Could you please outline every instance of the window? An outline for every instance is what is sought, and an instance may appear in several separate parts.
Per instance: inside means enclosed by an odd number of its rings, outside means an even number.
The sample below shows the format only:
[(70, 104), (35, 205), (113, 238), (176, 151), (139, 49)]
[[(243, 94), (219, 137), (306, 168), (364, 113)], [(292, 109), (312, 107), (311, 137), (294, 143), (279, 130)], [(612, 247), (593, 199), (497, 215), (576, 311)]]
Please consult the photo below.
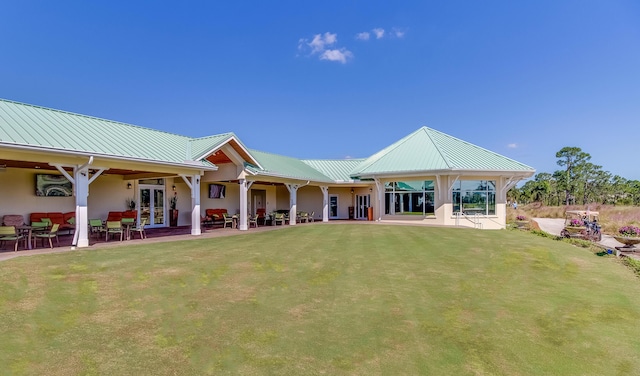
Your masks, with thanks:
[(434, 186), (433, 181), (399, 181), (385, 183), (385, 214), (400, 215), (417, 215), (421, 216), (432, 215), (435, 213), (434, 208)]
[(496, 215), (496, 185), (495, 181), (477, 180), (464, 180), (462, 181), (457, 181), (453, 187), (452, 197), (453, 211), (455, 213), (461, 212), (466, 215), (473, 215), (477, 214), (484, 215)]

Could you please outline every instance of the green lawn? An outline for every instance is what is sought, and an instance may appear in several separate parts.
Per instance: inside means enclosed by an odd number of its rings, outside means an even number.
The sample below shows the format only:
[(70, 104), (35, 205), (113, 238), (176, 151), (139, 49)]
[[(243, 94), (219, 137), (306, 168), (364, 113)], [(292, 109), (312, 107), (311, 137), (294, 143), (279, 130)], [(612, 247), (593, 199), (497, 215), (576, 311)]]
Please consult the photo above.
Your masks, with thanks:
[(0, 374), (93, 375), (310, 374), (387, 375), (410, 374), (457, 375), (640, 375), (640, 280), (612, 257), (598, 257), (586, 250), (520, 231), (483, 231), (467, 229), (401, 226), (316, 224), (237, 236), (79, 251), (13, 259), (0, 264)]

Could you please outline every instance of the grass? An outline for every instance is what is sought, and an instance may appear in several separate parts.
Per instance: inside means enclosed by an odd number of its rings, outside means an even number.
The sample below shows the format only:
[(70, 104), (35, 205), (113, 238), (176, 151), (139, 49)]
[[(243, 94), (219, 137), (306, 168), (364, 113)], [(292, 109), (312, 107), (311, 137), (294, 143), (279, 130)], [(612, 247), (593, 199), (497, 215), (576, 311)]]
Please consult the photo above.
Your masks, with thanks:
[(137, 374), (171, 375), (208, 374), (336, 374), (577, 375), (640, 374), (640, 299), (640, 285), (636, 276), (612, 257), (595, 257), (591, 252), (522, 231), (483, 231), (449, 228), (369, 225), (328, 225), (318, 224), (239, 236), (81, 251), (13, 259), (0, 264), (0, 374), (46, 374), (50, 375)]

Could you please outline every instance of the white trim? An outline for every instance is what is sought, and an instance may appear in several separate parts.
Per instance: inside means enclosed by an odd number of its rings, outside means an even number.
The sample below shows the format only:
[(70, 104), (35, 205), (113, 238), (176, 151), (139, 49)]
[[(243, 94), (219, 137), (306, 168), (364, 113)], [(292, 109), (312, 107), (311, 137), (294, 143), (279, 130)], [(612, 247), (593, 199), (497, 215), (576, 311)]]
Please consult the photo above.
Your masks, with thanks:
[[(218, 146), (214, 148), (209, 150), (208, 152), (202, 153), (198, 156), (198, 160), (206, 159), (206, 157), (220, 150), (225, 146), (229, 146), (232, 150), (234, 148), (228, 142), (232, 140), (235, 141), (238, 146), (251, 158), (250, 162), (261, 169), (263, 168), (251, 153), (243, 145), (234, 135), (229, 135), (227, 139), (221, 142)], [(237, 151), (233, 150), (233, 151), (244, 163), (244, 158), (240, 157), (240, 155)]]
[(123, 161), (146, 164), (165, 166), (176, 168), (187, 168), (192, 169), (196, 168), (200, 170), (217, 171), (218, 169), (217, 165), (208, 166), (199, 161), (185, 161), (181, 162), (161, 161), (151, 159), (147, 159), (117, 156), (108, 154), (103, 154), (95, 151), (89, 152), (71, 151), (48, 147), (37, 147), (4, 143), (5, 142), (0, 142), (0, 147), (5, 147), (11, 149), (16, 149), (24, 151), (35, 152), (39, 154), (44, 154), (48, 153), (76, 157), (94, 157), (109, 160)]

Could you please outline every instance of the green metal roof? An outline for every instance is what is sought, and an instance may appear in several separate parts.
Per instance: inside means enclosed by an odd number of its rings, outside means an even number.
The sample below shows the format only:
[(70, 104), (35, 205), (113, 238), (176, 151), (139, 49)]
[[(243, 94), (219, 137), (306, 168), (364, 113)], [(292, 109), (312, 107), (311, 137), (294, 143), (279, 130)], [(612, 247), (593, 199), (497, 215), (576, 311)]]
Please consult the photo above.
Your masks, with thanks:
[[(215, 168), (210, 162), (193, 160), (188, 154), (192, 140), (187, 137), (156, 130), (113, 121), (0, 99), (0, 144), (28, 147), (45, 148), (50, 150), (80, 152), (98, 156), (117, 157), (152, 162), (161, 162), (193, 166), (196, 161), (196, 167), (210, 169)], [(198, 147), (205, 148), (204, 142), (197, 143)]]
[(223, 133), (225, 134), (214, 135), (190, 140), (191, 155), (194, 159), (198, 159), (206, 157), (211, 151), (219, 148), (230, 139), (235, 136), (233, 133)]
[(365, 160), (351, 172), (351, 176), (366, 176), (452, 170), (501, 171), (533, 173), (535, 169), (511, 159), (443, 133), (427, 127), (423, 127), (382, 150)]
[(366, 159), (326, 160), (303, 160), (246, 148), (234, 133), (226, 133), (199, 138), (193, 138), (123, 123), (0, 99), (0, 145), (11, 145), (61, 151), (80, 152), (92, 155), (193, 166), (206, 169), (216, 169), (213, 164), (204, 159), (213, 151), (230, 142), (241, 149), (247, 170), (255, 174), (275, 177), (331, 183), (350, 182), (361, 177), (366, 178), (376, 175), (452, 170), (503, 171), (533, 173), (534, 169), (518, 162), (430, 128), (423, 127), (370, 157)]
[(309, 165), (298, 159), (251, 149), (250, 153), (260, 164), (264, 168), (260, 169), (247, 163), (246, 168), (252, 172), (261, 175), (302, 180), (310, 180), (316, 182), (333, 182), (333, 179), (323, 174)]
[(359, 165), (365, 159), (351, 159), (339, 160), (334, 159), (330, 160), (304, 160), (302, 161), (333, 180), (337, 182), (352, 182), (355, 180), (350, 175), (351, 171)]

